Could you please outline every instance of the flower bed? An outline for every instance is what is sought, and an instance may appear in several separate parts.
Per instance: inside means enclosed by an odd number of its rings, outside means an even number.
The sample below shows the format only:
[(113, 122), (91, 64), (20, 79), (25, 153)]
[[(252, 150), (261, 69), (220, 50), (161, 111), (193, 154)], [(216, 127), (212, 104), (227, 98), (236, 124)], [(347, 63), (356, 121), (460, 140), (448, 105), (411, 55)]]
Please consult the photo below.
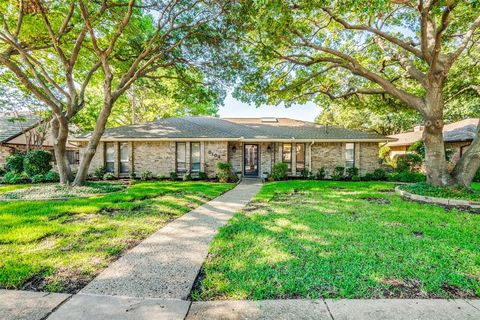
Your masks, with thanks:
[(468, 208), (478, 210), (480, 210), (480, 192), (476, 191), (472, 191), (460, 188), (445, 188), (432, 186), (423, 182), (421, 183), (410, 184), (399, 186), (395, 189), (397, 193), (407, 200), (411, 200), (421, 202), (437, 204), (451, 207)]
[(55, 184), (51, 184), (18, 189), (10, 191), (0, 194), (0, 201), (31, 200), (58, 200), (93, 196), (95, 195), (102, 194), (124, 190), (125, 186), (121, 184), (105, 183), (91, 183), (80, 187), (74, 187)]

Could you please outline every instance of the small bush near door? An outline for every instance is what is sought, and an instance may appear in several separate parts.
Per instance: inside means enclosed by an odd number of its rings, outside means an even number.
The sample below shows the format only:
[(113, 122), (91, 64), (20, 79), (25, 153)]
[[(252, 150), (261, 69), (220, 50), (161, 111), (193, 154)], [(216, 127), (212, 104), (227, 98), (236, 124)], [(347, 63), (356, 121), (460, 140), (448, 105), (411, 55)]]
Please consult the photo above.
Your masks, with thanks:
[(284, 180), (287, 178), (288, 174), (288, 165), (285, 163), (277, 163), (273, 166), (271, 175), (274, 180)]
[(220, 183), (233, 182), (238, 181), (237, 175), (233, 174), (233, 168), (231, 164), (226, 162), (218, 162), (217, 164), (217, 168), (216, 173)]

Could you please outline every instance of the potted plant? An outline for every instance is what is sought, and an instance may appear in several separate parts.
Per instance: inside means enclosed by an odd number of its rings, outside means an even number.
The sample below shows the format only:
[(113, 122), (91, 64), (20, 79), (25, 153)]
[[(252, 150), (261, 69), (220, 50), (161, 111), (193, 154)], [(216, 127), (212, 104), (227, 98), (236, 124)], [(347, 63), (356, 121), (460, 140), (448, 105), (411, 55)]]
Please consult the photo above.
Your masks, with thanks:
[(263, 172), (262, 177), (262, 179), (267, 179), (269, 175), (269, 173), (267, 172)]
[(236, 175), (239, 181), (240, 179), (241, 181), (242, 176), (242, 172), (241, 171), (237, 171), (236, 174)]

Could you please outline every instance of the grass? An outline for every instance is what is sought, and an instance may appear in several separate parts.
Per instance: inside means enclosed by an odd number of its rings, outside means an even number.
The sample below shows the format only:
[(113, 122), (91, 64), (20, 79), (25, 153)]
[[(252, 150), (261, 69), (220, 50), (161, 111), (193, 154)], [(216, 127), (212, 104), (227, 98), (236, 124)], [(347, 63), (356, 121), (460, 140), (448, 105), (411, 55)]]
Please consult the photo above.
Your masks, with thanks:
[(76, 292), (127, 249), (132, 247), (149, 235), (170, 221), (211, 199), (232, 188), (232, 184), (216, 184), (204, 182), (145, 182), (134, 184), (125, 191), (87, 198), (58, 201), (29, 202), (25, 201), (0, 203), (0, 288), (38, 290), (56, 292)]
[(25, 188), (31, 187), (33, 185), (25, 184), (19, 184), (17, 185), (0, 185), (0, 194), (1, 194), (12, 191)]
[(476, 201), (480, 201), (480, 191), (478, 187), (478, 182), (473, 186), (471, 191), (463, 188), (452, 188), (436, 187), (428, 184), (424, 182), (419, 183), (411, 184), (400, 186), (401, 189), (414, 194), (433, 197), (441, 198), (456, 199)]
[(209, 257), (203, 267), (201, 281), (191, 296), (195, 299), (207, 300), (220, 299), (343, 298), (429, 298), (452, 297), (480, 297), (480, 215), (453, 210), (447, 211), (442, 207), (405, 201), (393, 193), (394, 184), (373, 182), (286, 181), (266, 184), (261, 190), (254, 201), (222, 228), (210, 247)]

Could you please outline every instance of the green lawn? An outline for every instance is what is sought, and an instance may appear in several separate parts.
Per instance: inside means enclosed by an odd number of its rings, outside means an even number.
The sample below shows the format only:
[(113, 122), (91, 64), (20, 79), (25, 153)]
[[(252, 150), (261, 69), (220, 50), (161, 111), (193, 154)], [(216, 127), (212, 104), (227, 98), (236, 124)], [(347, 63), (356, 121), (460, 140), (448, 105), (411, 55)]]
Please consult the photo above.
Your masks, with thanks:
[[(133, 246), (168, 222), (209, 200), (232, 188), (233, 184), (221, 184), (202, 182), (144, 182), (134, 184), (125, 191), (117, 192), (95, 197), (63, 201), (11, 202), (0, 202), (0, 288), (16, 288), (62, 292), (74, 292), (82, 287), (120, 255), (123, 251)], [(0, 192), (8, 191), (0, 188)]]
[(404, 201), (392, 192), (394, 185), (380, 182), (345, 182), (289, 181), (266, 184), (252, 203), (230, 221), (219, 233), (210, 247), (210, 254), (204, 266), (200, 283), (192, 294), (193, 299), (263, 299), (286, 298), (375, 298), (480, 297), (480, 215), (453, 210), (449, 211), (437, 206)]

